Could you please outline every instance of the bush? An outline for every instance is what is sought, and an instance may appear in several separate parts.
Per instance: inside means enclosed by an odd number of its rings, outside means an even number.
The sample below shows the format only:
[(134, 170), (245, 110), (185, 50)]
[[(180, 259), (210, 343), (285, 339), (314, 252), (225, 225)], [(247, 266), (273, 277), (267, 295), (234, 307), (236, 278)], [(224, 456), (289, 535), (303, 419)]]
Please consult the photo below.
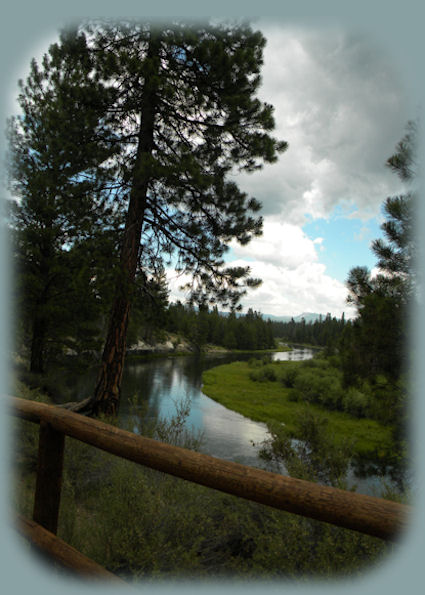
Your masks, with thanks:
[(298, 415), (296, 441), (283, 424), (269, 423), (268, 428), (269, 437), (263, 441), (259, 456), (263, 459), (283, 464), (291, 476), (312, 481), (318, 481), (342, 488), (352, 456), (352, 447), (347, 438), (344, 443), (336, 446), (329, 435), (328, 420), (322, 415), (306, 410)]
[(265, 354), (261, 359), (263, 365), (267, 365), (271, 363), (272, 363), (273, 360), (272, 355), (268, 354)]
[(317, 356), (310, 359), (308, 359), (302, 362), (302, 367), (309, 368), (318, 368), (323, 369), (329, 367), (329, 364), (328, 359), (318, 356)]
[(293, 383), (295, 395), (293, 400), (302, 400), (306, 402), (319, 404), (329, 409), (338, 410), (342, 410), (342, 392), (341, 375), (339, 371), (327, 364), (323, 365), (323, 360), (309, 360), (315, 363), (312, 365), (304, 365), (299, 368)]
[(299, 402), (301, 399), (300, 393), (295, 390), (291, 390), (288, 395), (288, 400), (291, 402)]
[(259, 367), (263, 365), (263, 361), (261, 359), (257, 358), (250, 358), (248, 361), (248, 366), (251, 367), (255, 367), (253, 368)]
[(253, 371), (249, 372), (249, 379), (254, 382), (260, 381), (259, 380), (259, 375), (258, 371)]
[(318, 394), (316, 388), (316, 373), (303, 367), (299, 372), (296, 377), (294, 381), (294, 391), (297, 397), (297, 400), (301, 400), (307, 402), (316, 402)]
[(264, 365), (262, 367), (252, 371), (249, 373), (249, 377), (252, 381), (261, 382), (272, 381), (276, 381), (277, 379), (276, 371), (273, 366), (269, 365)]
[(343, 409), (349, 414), (359, 418), (366, 417), (368, 413), (369, 405), (369, 401), (368, 396), (356, 388), (354, 387), (349, 387), (346, 393), (343, 398)]
[(265, 366), (263, 369), (264, 377), (265, 375), (266, 380), (271, 381), (276, 381), (277, 377), (275, 368), (274, 368), (271, 366)]
[(280, 375), (280, 380), (284, 387), (288, 388), (292, 388), (294, 387), (298, 372), (296, 368), (289, 366), (291, 365), (286, 365), (283, 369)]
[(340, 379), (333, 375), (327, 375), (319, 378), (316, 385), (316, 389), (318, 393), (318, 397), (317, 402), (329, 409), (334, 410), (340, 410), (342, 407), (342, 389)]

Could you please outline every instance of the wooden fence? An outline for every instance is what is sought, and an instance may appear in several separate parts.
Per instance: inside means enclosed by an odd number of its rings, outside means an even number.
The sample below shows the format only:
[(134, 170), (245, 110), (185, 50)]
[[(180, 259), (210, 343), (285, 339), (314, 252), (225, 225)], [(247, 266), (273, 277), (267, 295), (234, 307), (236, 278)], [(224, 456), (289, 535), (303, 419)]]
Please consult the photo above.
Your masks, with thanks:
[(138, 435), (56, 406), (10, 397), (13, 415), (40, 424), (38, 464), (34, 503), (33, 521), (20, 518), (18, 529), (46, 552), (64, 565), (91, 576), (106, 577), (116, 577), (66, 544), (56, 536), (60, 501), (65, 436), (71, 437), (133, 462), (212, 488), (272, 507), (360, 532), (387, 540), (395, 540), (406, 526), (410, 510), (408, 506), (380, 498), (355, 493), (277, 474), (195, 452)]

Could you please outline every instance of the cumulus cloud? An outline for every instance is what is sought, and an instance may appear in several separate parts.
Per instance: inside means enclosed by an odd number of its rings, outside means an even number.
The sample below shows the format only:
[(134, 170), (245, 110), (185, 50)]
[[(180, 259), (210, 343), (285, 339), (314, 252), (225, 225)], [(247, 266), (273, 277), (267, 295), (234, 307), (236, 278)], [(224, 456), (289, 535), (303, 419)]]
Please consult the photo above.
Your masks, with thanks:
[(244, 297), (243, 304), (245, 308), (251, 307), (264, 313), (277, 315), (288, 314), (295, 315), (305, 312), (329, 313), (339, 317), (344, 311), (348, 317), (355, 313), (346, 304), (347, 289), (344, 284), (326, 274), (326, 266), (319, 262), (318, 250), (322, 248), (323, 238), (319, 237), (311, 239), (296, 225), (274, 221), (265, 221), (263, 236), (255, 239), (246, 246), (232, 245), (233, 254), (238, 258), (232, 261), (232, 265), (250, 267), (252, 276), (262, 278), (262, 285)]
[[(321, 248), (323, 241), (321, 237), (311, 239), (296, 225), (274, 221), (265, 221), (263, 235), (244, 246), (232, 242), (232, 266), (249, 266), (253, 277), (263, 279), (260, 288), (249, 291), (242, 301), (244, 311), (251, 308), (264, 314), (281, 315), (297, 315), (305, 312), (330, 313), (334, 316), (340, 317), (343, 311), (348, 318), (355, 313), (346, 303), (347, 290), (344, 284), (326, 274), (326, 268), (319, 260), (317, 250)], [(170, 269), (167, 273), (170, 290), (170, 298), (173, 302), (178, 299), (184, 301), (187, 296), (180, 288), (190, 278), (185, 275), (178, 275)]]
[[(263, 279), (263, 284), (243, 299), (244, 309), (250, 307), (268, 314), (297, 314), (307, 311), (340, 315), (344, 310), (347, 316), (355, 314), (345, 303), (347, 292), (344, 283), (331, 277), (319, 258), (326, 253), (326, 237), (309, 237), (301, 230), (304, 224), (315, 219), (330, 219), (338, 208), (338, 217), (362, 219), (363, 227), (354, 239), (365, 242), (369, 241), (368, 220), (379, 218), (382, 203), (388, 197), (404, 190), (398, 179), (384, 164), (403, 135), (407, 121), (413, 117), (411, 101), (390, 56), (370, 38), (337, 29), (313, 29), (288, 26), (260, 19), (255, 25), (267, 37), (259, 98), (275, 106), (275, 137), (289, 142), (289, 148), (276, 163), (252, 174), (235, 174), (235, 180), (244, 191), (263, 203), (264, 234), (244, 247), (231, 243), (232, 265), (250, 266), (252, 275)], [(178, 295), (178, 281), (172, 280), (173, 295)]]
[[(278, 266), (282, 266), (293, 271), (303, 263), (317, 261), (317, 255), (314, 242), (306, 236), (300, 227), (284, 222), (266, 220), (263, 229), (263, 235), (254, 239), (244, 247), (232, 241), (231, 247), (236, 257), (241, 257), (252, 260), (257, 260), (267, 264), (272, 264)], [(319, 237), (316, 241), (320, 241)]]
[(411, 116), (407, 95), (385, 51), (375, 46), (371, 40), (334, 30), (315, 31), (307, 29), (294, 30), (265, 22), (258, 23), (267, 40), (264, 56), (263, 79), (260, 96), (275, 107), (276, 136), (289, 142), (289, 148), (276, 163), (253, 175), (240, 175), (238, 180), (243, 189), (263, 202), (264, 215), (278, 215), (285, 221), (302, 225), (307, 217), (328, 217), (336, 205), (345, 206), (348, 212), (356, 206), (357, 213), (365, 219), (376, 216), (383, 201), (387, 196), (398, 192), (401, 187), (397, 179), (385, 166), (386, 160), (403, 134), (407, 119)]
[(326, 275), (325, 266), (317, 262), (306, 262), (293, 269), (269, 263), (239, 259), (234, 264), (240, 266), (250, 266), (251, 272), (255, 277), (260, 277), (263, 282), (259, 288), (251, 291), (243, 299), (244, 309), (252, 308), (265, 314), (284, 315), (297, 315), (305, 312), (330, 313), (335, 316), (340, 317), (343, 311), (349, 317), (355, 313), (346, 304), (347, 289), (342, 283)]

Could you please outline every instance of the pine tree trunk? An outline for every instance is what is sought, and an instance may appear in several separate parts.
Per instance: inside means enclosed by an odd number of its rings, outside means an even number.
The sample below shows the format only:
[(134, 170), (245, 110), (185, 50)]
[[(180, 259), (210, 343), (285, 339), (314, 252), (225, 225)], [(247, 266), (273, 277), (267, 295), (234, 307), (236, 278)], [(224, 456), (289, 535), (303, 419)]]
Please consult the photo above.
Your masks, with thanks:
[(151, 76), (146, 78), (144, 86), (141, 109), (141, 124), (139, 134), (137, 154), (134, 167), (132, 186), (120, 259), (120, 268), (115, 293), (115, 298), (110, 317), (108, 331), (103, 353), (100, 371), (94, 395), (93, 410), (96, 415), (101, 412), (107, 415), (117, 415), (120, 399), (121, 383), (126, 350), (126, 337), (131, 304), (132, 291), (138, 262), (140, 242), (147, 197), (148, 186), (152, 176), (151, 157), (154, 145), (154, 129), (157, 100), (157, 78), (158, 66), (156, 60), (159, 48), (159, 39), (152, 36), (147, 56), (152, 62)]

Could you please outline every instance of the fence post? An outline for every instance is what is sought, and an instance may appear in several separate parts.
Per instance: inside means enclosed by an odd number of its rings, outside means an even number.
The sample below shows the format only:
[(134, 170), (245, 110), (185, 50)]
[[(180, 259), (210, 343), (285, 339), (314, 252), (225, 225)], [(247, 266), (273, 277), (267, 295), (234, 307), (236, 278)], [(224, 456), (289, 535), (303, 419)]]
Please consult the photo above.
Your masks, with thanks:
[(33, 514), (33, 520), (55, 535), (57, 531), (61, 491), (65, 434), (56, 430), (47, 422), (40, 420), (38, 463)]

